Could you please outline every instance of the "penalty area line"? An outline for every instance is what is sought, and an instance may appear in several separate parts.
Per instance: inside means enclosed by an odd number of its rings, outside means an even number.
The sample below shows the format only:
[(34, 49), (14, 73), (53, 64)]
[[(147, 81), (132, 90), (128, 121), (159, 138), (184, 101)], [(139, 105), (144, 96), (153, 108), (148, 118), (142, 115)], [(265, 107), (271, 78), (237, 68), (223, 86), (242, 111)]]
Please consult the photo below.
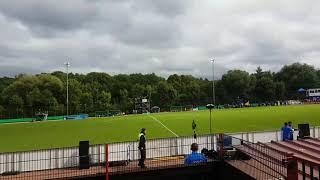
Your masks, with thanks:
[(166, 126), (160, 121), (158, 119), (151, 115), (149, 115), (151, 118), (160, 124), (174, 135), (177, 137), (180, 137), (178, 135)]

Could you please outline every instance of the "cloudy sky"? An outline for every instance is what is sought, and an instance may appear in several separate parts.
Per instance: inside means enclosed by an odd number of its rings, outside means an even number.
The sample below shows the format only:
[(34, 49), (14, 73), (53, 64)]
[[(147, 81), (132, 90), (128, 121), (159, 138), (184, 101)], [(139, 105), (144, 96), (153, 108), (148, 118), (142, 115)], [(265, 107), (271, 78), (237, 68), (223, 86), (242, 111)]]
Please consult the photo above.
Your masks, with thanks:
[(259, 66), (266, 70), (278, 71), (282, 65), (295, 62), (309, 63), (320, 69), (320, 0), (259, 0), (114, 0), (0, 0), (0, 76), (10, 76), (20, 73), (30, 73), (51, 72), (57, 70), (64, 70), (63, 62), (70, 61), (72, 72), (85, 73), (93, 71), (100, 71), (112, 74), (125, 73), (148, 73), (152, 72), (165, 77), (171, 73), (190, 74), (200, 77), (209, 77), (211, 73), (210, 64), (210, 58), (216, 58), (216, 71), (217, 77), (229, 69), (236, 68), (252, 72)]

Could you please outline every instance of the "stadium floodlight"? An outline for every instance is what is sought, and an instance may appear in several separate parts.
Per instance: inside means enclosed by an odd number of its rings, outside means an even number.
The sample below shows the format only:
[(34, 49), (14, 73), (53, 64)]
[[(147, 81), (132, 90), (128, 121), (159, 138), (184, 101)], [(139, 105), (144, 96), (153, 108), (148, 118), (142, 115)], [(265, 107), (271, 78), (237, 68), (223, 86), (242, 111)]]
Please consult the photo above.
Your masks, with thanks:
[(69, 82), (68, 76), (70, 64), (71, 63), (67, 62), (65, 63), (66, 69), (66, 77), (67, 75), (66, 83), (67, 93), (66, 91), (66, 96), (67, 110), (67, 117), (69, 114), (69, 86), (68, 88), (69, 84), (68, 80)]
[(214, 70), (214, 63), (215, 59), (211, 59), (210, 61), (212, 62), (212, 104), (215, 105), (215, 85), (214, 81), (215, 77)]

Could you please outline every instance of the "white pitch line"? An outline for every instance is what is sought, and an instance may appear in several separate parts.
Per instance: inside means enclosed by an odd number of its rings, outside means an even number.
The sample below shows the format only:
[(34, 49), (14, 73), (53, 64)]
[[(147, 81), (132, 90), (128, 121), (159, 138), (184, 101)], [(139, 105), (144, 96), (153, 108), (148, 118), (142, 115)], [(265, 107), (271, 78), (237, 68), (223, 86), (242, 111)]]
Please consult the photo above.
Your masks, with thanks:
[(180, 137), (178, 135), (166, 126), (160, 121), (156, 118), (153, 116), (149, 115), (152, 119), (159, 123), (174, 135), (177, 137)]

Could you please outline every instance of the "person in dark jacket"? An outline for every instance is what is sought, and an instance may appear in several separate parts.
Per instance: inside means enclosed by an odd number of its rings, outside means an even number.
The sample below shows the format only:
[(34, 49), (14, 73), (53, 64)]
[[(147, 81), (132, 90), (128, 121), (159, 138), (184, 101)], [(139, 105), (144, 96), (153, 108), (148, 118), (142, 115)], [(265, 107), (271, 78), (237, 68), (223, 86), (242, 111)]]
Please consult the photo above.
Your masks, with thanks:
[(139, 146), (138, 146), (140, 153), (140, 157), (139, 164), (138, 164), (141, 168), (145, 168), (146, 167), (144, 162), (146, 158), (146, 144), (145, 146), (146, 139), (145, 137), (146, 133), (146, 129), (144, 128), (142, 128), (140, 133), (139, 136)]

